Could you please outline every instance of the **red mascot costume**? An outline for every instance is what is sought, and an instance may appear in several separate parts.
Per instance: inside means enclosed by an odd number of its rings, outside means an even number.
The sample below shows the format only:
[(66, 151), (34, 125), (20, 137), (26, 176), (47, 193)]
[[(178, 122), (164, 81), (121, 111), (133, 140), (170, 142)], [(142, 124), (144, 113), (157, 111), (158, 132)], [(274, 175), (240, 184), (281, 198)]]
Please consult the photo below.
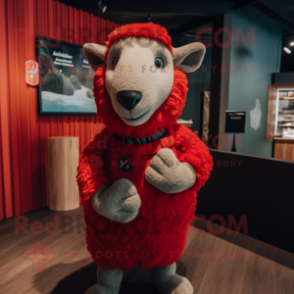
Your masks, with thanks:
[(196, 193), (208, 180), (213, 163), (207, 147), (192, 131), (176, 122), (185, 104), (187, 90), (187, 79), (184, 72), (193, 72), (201, 65), (205, 52), (205, 47), (200, 43), (194, 43), (178, 48), (171, 47), (171, 39), (165, 29), (152, 23), (125, 25), (112, 32), (105, 46), (94, 44), (84, 44), (83, 51), (94, 72), (94, 94), (97, 107), (97, 113), (105, 127), (84, 150), (81, 154), (77, 177), (80, 194), (82, 198), (87, 229), (86, 234), (88, 249), (92, 257), (99, 267), (97, 284), (90, 288), (87, 293), (114, 294), (118, 293), (123, 271), (131, 270), (137, 262), (141, 268), (151, 269), (156, 286), (160, 293), (180, 294), (193, 292), (193, 288), (187, 279), (176, 274), (175, 262), (179, 260), (184, 249), (188, 230), (196, 208)]

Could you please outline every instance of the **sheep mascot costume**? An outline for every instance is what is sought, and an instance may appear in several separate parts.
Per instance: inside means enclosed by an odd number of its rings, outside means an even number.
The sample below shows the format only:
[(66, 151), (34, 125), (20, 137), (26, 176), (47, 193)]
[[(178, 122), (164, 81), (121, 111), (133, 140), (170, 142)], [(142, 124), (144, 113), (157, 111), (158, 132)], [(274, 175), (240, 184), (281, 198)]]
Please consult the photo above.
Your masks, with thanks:
[(86, 294), (118, 294), (124, 271), (129, 271), (138, 263), (141, 268), (149, 269), (157, 289), (161, 294), (193, 294), (193, 287), (186, 278), (176, 274), (176, 261), (179, 260), (184, 249), (190, 222), (194, 216), (196, 205), (196, 193), (209, 178), (213, 163), (208, 149), (195, 133), (176, 122), (185, 104), (187, 89), (187, 78), (183, 72), (193, 72), (200, 66), (205, 54), (205, 46), (200, 43), (192, 43), (176, 49), (171, 46), (171, 39), (164, 27), (151, 23), (122, 25), (110, 34), (106, 46), (88, 43), (83, 46), (84, 54), (95, 73), (94, 78), (94, 94), (97, 107), (97, 114), (105, 127), (84, 150), (80, 156), (77, 178), (80, 194), (82, 198), (86, 225), (86, 239), (89, 252), (98, 266), (97, 275), (97, 284), (87, 290)]

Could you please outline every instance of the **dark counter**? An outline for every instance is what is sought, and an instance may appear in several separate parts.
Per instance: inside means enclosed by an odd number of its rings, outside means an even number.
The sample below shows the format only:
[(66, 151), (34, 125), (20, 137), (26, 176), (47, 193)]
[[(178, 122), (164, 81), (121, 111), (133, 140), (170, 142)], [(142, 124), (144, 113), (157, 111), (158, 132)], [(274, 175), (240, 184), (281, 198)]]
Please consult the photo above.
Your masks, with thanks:
[(262, 241), (294, 253), (294, 162), (269, 158), (265, 158), (245, 155), (231, 152), (225, 152), (217, 150), (210, 150), (214, 160), (214, 167), (210, 179), (206, 184), (199, 192), (196, 214), (206, 219), (223, 225)]

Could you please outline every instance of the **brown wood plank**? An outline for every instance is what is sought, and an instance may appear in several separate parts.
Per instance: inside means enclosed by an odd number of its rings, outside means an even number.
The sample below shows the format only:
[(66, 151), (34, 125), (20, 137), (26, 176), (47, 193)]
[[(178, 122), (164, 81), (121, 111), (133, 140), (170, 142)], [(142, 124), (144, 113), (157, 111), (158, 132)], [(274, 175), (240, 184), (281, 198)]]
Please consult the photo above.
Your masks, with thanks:
[(276, 280), (274, 268), (276, 263), (266, 258), (260, 256), (255, 253), (249, 252), (246, 257), (245, 264), (245, 268), (244, 272), (242, 276), (242, 281), (240, 284), (240, 289), (239, 294), (255, 294), (259, 293), (276, 294)]
[(281, 159), (285, 160), (294, 161), (294, 146), (293, 141), (285, 141), (279, 140), (281, 141), (276, 141), (275, 144), (274, 158)]
[(285, 149), (285, 159), (287, 160), (291, 160), (291, 161), (293, 160), (293, 156), (294, 144), (291, 144), (287, 143), (287, 145), (286, 143), (284, 147)]
[(241, 278), (243, 274), (244, 270), (244, 265), (248, 252), (240, 247), (218, 238), (215, 242), (215, 249), (213, 254), (210, 258), (209, 268), (207, 270), (207, 274), (198, 292), (196, 291), (195, 293), (207, 294), (212, 293), (235, 294), (240, 293), (240, 286)]
[[(19, 294), (28, 293), (32, 294), (47, 293), (57, 294), (62, 293), (81, 294), (96, 281), (96, 266), (88, 255), (85, 242), (85, 228), (82, 207), (75, 210), (66, 212), (55, 212), (44, 209), (23, 215), (16, 219), (5, 220), (0, 222), (0, 253), (1, 257), (0, 270), (0, 285), (1, 293), (10, 294)], [(206, 231), (207, 221), (197, 221), (197, 227), (190, 227), (185, 250), (181, 258), (178, 262), (178, 273), (187, 277), (193, 285), (195, 294), (209, 294), (213, 293), (224, 294), (258, 294), (262, 293), (287, 294), (293, 293), (294, 285), (294, 254), (285, 251), (241, 234), (225, 232), (217, 236)], [(150, 272), (136, 266), (131, 272), (125, 272), (120, 294), (146, 294), (157, 293), (151, 279)], [(24, 258), (24, 253), (28, 246), (40, 242), (49, 245), (54, 254), (54, 258), (45, 262), (43, 270), (37, 272), (39, 264), (35, 262), (35, 268), (32, 260)], [(55, 235), (43, 230), (48, 226), (52, 232), (54, 220), (59, 224)], [(27, 222), (25, 226), (25, 234), (21, 229), (17, 231), (19, 220)], [(220, 226), (213, 224), (213, 229), (217, 230)], [(32, 231), (35, 225), (35, 232)]]
[(268, 99), (267, 118), (266, 139), (266, 141), (272, 141), (274, 137), (274, 125), (275, 119), (276, 99), (276, 93), (277, 89), (276, 85), (269, 85), (268, 95)]
[(284, 159), (284, 143), (276, 142), (275, 141), (274, 152), (274, 158), (280, 159)]

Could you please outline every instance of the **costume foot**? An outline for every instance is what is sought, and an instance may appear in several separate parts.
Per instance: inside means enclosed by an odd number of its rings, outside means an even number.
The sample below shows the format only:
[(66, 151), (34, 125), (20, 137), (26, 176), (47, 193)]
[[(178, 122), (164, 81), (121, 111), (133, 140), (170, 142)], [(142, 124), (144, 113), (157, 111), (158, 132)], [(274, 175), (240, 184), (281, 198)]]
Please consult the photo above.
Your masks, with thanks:
[(86, 291), (85, 294), (117, 294), (111, 290), (104, 287), (100, 285), (97, 285), (97, 284), (93, 286)]
[(86, 291), (85, 294), (118, 294), (123, 275), (122, 271), (118, 269), (114, 270), (107, 270), (100, 267), (99, 267), (97, 271), (97, 283)]
[(156, 285), (158, 290), (161, 294), (193, 294), (193, 288), (190, 282), (185, 277), (175, 274), (174, 277), (169, 280), (169, 281), (162, 284), (158, 284)]

